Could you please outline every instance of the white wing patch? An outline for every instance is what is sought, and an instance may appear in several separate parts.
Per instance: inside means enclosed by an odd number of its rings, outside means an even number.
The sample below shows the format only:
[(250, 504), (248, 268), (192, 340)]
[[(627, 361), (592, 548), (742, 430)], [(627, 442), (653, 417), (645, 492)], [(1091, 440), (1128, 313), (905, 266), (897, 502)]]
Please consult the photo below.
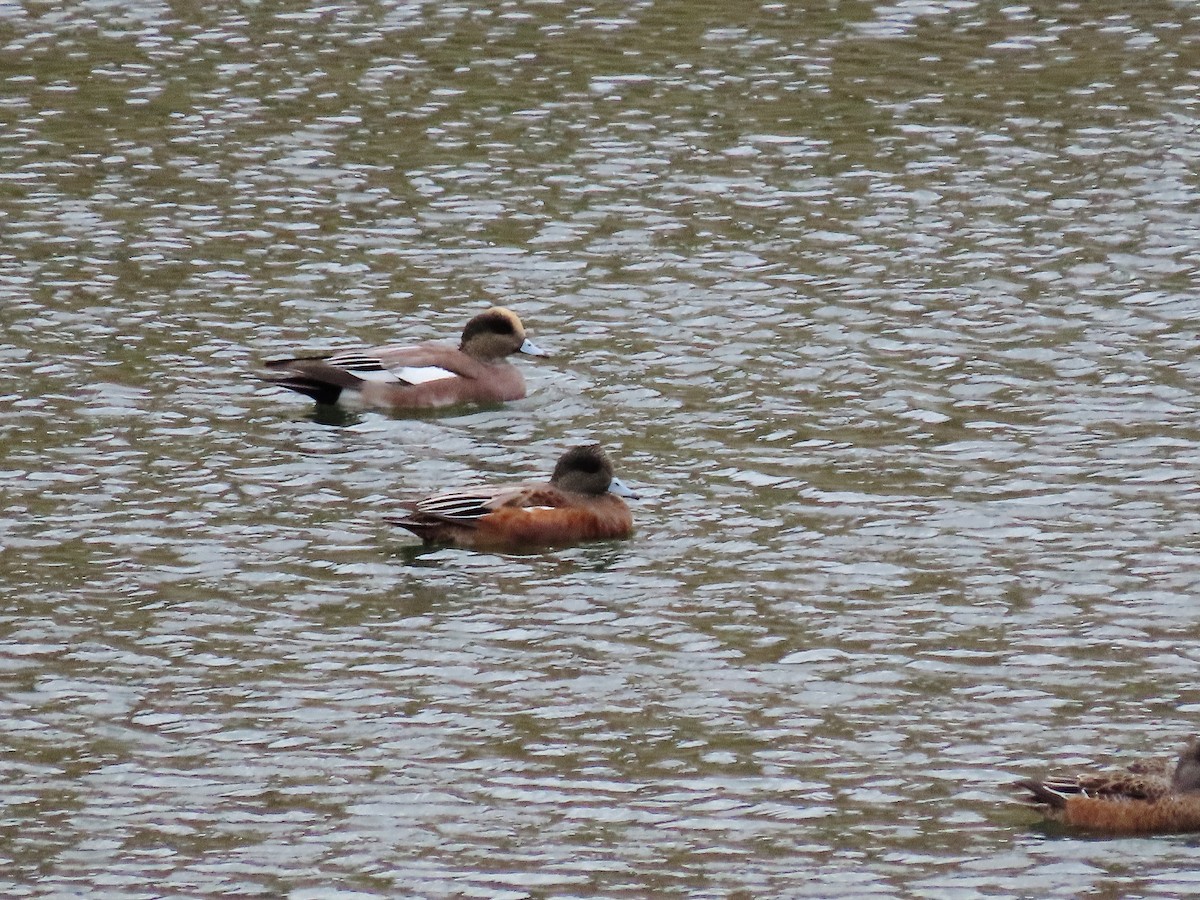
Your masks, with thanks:
[(435, 366), (426, 366), (422, 367), (410, 366), (390, 370), (394, 375), (404, 382), (415, 385), (456, 377), (455, 373), (443, 368)]
[(403, 383), (393, 372), (387, 370), (371, 369), (367, 370), (361, 369), (350, 369), (355, 375), (364, 381), (371, 382), (394, 384)]

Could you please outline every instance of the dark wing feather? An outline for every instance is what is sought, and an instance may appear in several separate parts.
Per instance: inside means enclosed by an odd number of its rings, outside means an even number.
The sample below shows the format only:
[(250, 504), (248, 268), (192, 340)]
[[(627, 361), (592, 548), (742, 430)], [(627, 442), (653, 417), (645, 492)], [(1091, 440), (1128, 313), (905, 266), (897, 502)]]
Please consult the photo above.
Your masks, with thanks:
[(1032, 806), (1045, 806), (1055, 810), (1062, 809), (1066, 804), (1067, 798), (1054, 789), (1047, 783), (1034, 780), (1023, 780), (1015, 783), (1014, 787), (1029, 792), (1031, 796), (1023, 799)]
[(518, 486), (504, 487), (483, 487), (444, 493), (423, 499), (412, 507), (415, 513), (444, 521), (468, 525), (502, 507), (513, 506), (535, 506), (541, 504), (526, 502), (528, 498), (539, 496), (542, 492)]
[(460, 491), (446, 493), (423, 499), (415, 504), (413, 508), (415, 512), (445, 520), (464, 522), (481, 518), (493, 510), (488, 505), (493, 496), (493, 492), (484, 489), (476, 491)]
[(329, 365), (356, 373), (363, 372), (384, 372), (386, 368), (381, 359), (370, 350), (350, 350), (337, 353), (325, 358), (325, 362)]

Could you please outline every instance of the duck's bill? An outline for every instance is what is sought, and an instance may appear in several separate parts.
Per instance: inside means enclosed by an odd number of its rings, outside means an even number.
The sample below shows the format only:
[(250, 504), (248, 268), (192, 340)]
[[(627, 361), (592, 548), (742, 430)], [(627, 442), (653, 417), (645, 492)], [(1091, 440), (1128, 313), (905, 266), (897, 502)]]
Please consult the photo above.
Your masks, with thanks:
[(548, 351), (544, 350), (532, 341), (527, 338), (520, 347), (519, 352), (525, 354), (535, 356), (547, 357), (552, 354)]
[(609, 492), (622, 497), (633, 499), (638, 499), (638, 494), (631, 489), (623, 482), (618, 478), (614, 477), (611, 481), (609, 487)]

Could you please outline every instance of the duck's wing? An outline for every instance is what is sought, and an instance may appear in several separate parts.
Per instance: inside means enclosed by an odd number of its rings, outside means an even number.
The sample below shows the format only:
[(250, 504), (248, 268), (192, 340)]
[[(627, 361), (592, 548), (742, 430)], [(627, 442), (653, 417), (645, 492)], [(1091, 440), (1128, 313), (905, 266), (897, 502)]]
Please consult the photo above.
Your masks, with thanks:
[(394, 384), (415, 385), (458, 377), (473, 377), (476, 362), (454, 348), (437, 343), (404, 347), (389, 346), (341, 351), (322, 360), (325, 364), (351, 373), (364, 381)]
[(1169, 775), (1163, 775), (1152, 772), (1137, 772), (1128, 770), (1105, 772), (1078, 776), (1073, 780), (1078, 787), (1078, 792), (1085, 796), (1095, 798), (1141, 800), (1153, 800), (1170, 793), (1172, 789)]
[(1018, 782), (1016, 786), (1031, 793), (1030, 802), (1060, 808), (1070, 797), (1082, 797), (1093, 799), (1142, 801), (1152, 801), (1171, 793), (1171, 782), (1169, 776), (1165, 776), (1151, 767), (1151, 772), (1124, 770), (1047, 778), (1042, 780), (1027, 780)]
[(506, 486), (473, 488), (439, 494), (420, 500), (412, 506), (413, 513), (456, 524), (469, 525), (498, 510), (519, 508), (526, 509), (555, 508), (564, 505), (562, 493), (549, 485), (539, 484), (517, 484)]
[(392, 379), (408, 384), (420, 384), (438, 380), (457, 377), (471, 379), (484, 377), (486, 368), (477, 360), (455, 347), (434, 342), (409, 346), (383, 346), (346, 355), (345, 360), (329, 361), (341, 365), (353, 367), (355, 372), (371, 379)]
[(1127, 767), (1130, 773), (1157, 776), (1167, 780), (1171, 779), (1178, 760), (1164, 757), (1158, 758), (1137, 760)]

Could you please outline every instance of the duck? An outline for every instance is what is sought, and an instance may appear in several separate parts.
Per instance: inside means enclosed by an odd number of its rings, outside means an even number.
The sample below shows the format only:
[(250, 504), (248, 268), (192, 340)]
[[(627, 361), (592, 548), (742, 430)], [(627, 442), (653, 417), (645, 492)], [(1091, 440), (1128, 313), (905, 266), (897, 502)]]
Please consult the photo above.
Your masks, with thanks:
[(1038, 780), (1017, 781), (1015, 787), (1028, 793), (1024, 801), (1051, 820), (1082, 831), (1110, 835), (1147, 835), (1200, 831), (1200, 737), (1193, 736), (1175, 761), (1138, 760), (1125, 769)]
[(434, 341), (407, 346), (384, 346), (317, 355), (266, 361), (264, 380), (310, 397), (319, 405), (333, 405), (353, 394), (368, 406), (391, 410), (430, 409), (469, 403), (492, 404), (521, 399), (527, 394), (523, 374), (506, 359), (517, 352), (538, 357), (550, 355), (526, 337), (523, 323), (513, 311), (504, 307), (493, 307), (471, 318), (464, 327), (458, 348)]
[(615, 476), (610, 459), (597, 443), (572, 447), (560, 456), (548, 481), (521, 482), (508, 485), (465, 488), (434, 495), (409, 504), (407, 514), (385, 516), (385, 521), (411, 531), (427, 545), (447, 544), (465, 548), (511, 548), (567, 545), (596, 540), (628, 538), (633, 530), (632, 513), (622, 498), (636, 498), (636, 494)]

